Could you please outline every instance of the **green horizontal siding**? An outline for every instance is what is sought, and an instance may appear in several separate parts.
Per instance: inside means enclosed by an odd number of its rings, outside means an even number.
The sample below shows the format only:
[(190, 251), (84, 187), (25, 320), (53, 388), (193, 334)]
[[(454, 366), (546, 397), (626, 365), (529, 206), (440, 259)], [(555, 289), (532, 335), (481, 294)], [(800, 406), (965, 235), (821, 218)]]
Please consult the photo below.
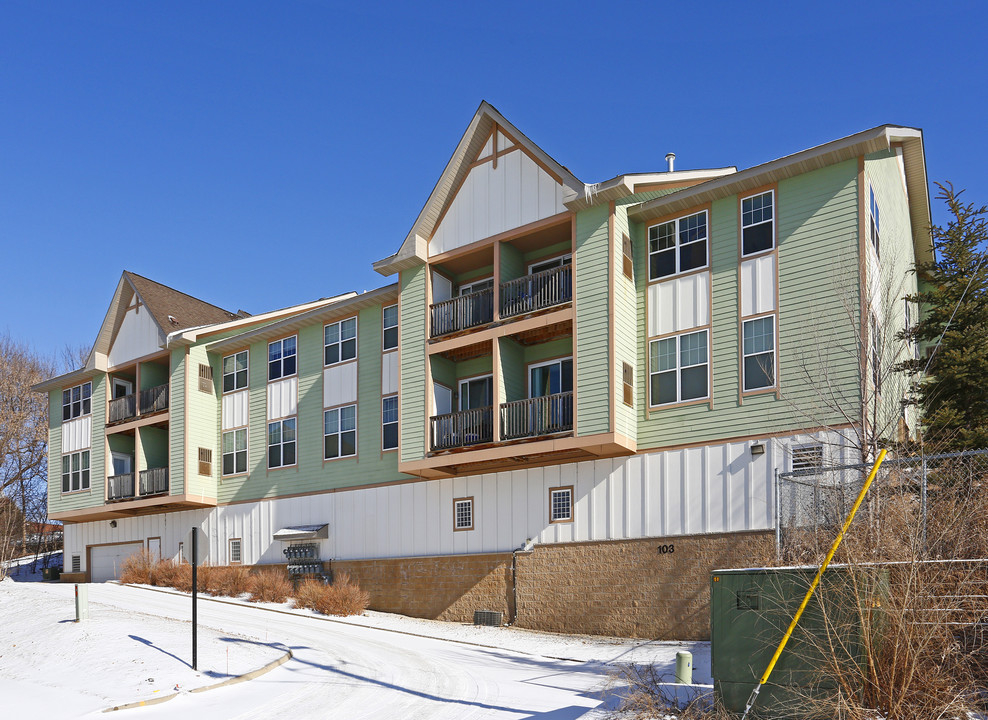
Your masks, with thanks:
[(608, 432), (610, 428), (609, 395), (610, 391), (608, 335), (610, 301), (608, 275), (609, 270), (608, 243), (608, 207), (593, 207), (578, 213), (576, 220), (575, 295), (576, 320), (575, 327), (576, 343), (577, 431), (580, 436)]
[(399, 328), (400, 338), (400, 452), (402, 461), (409, 462), (424, 458), (426, 453), (426, 371), (427, 367), (426, 348), (427, 329), (426, 324), (426, 286), (427, 270), (424, 265), (400, 272), (400, 287), (401, 295)]

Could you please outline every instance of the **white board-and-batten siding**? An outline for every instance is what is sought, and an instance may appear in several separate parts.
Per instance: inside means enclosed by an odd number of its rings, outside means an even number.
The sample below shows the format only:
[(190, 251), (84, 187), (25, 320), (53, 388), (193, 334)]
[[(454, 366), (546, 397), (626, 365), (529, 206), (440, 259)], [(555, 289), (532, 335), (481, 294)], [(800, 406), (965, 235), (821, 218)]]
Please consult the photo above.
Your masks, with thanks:
[(429, 243), (429, 257), (434, 256), (539, 220), (564, 212), (562, 186), (522, 150), (517, 149), (497, 158), (496, 168), (493, 162), (485, 162), (473, 168), (464, 180)]
[(710, 271), (705, 271), (648, 285), (648, 331), (649, 337), (669, 334), (707, 325), (710, 321)]
[(88, 415), (69, 421), (62, 422), (62, 443), (61, 450), (62, 454), (70, 453), (90, 448), (92, 440), (92, 416)]
[(126, 312), (108, 354), (108, 363), (111, 368), (123, 365), (137, 358), (143, 357), (161, 350), (165, 339), (161, 331), (145, 307), (139, 306)]

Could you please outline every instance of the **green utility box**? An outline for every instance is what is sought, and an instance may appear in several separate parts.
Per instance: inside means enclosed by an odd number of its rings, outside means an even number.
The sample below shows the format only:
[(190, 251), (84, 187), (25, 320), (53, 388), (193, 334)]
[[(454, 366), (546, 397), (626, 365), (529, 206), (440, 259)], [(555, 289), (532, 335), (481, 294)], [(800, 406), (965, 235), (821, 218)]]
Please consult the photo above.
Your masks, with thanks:
[[(837, 662), (845, 678), (853, 678), (865, 661), (866, 632), (873, 638), (880, 637), (882, 607), (888, 596), (888, 571), (883, 568), (834, 566), (829, 567), (765, 686), (761, 691), (749, 717), (768, 718), (832, 718), (831, 702), (836, 698), (839, 684), (832, 669)], [(819, 568), (804, 567), (716, 570), (711, 573), (711, 664), (716, 696), (728, 710), (740, 714), (783, 637)]]

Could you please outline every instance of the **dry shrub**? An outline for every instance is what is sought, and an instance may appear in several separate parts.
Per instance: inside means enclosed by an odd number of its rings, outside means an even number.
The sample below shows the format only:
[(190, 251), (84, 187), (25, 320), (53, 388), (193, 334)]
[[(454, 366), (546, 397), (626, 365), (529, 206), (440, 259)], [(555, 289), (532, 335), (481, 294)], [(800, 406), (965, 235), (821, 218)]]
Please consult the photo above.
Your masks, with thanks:
[(301, 583), (295, 593), (295, 603), (297, 607), (308, 608), (325, 615), (342, 616), (359, 615), (366, 609), (369, 602), (369, 596), (367, 592), (360, 589), (358, 585), (352, 581), (347, 573), (342, 572), (336, 575), (333, 584), (327, 585), (319, 580), (306, 580)]
[(271, 568), (260, 568), (249, 574), (247, 582), (247, 591), (250, 595), (250, 600), (254, 602), (261, 602), (284, 603), (292, 593), (292, 584), (284, 570), (280, 568), (275, 567)]
[(120, 582), (126, 584), (141, 584), (154, 585), (155, 573), (155, 566), (157, 563), (148, 551), (142, 550), (141, 552), (135, 553), (124, 559), (122, 566), (120, 577)]
[[(180, 579), (183, 574), (189, 566), (178, 563), (170, 559), (166, 559), (160, 561), (156, 566), (154, 573), (155, 585), (179, 589), (183, 584)], [(188, 574), (189, 576), (188, 586), (191, 590), (191, 573), (189, 568)]]
[(621, 700), (616, 716), (624, 720), (652, 720), (656, 718), (676, 717), (680, 720), (737, 720), (717, 703), (710, 693), (686, 692), (678, 699), (668, 686), (673, 681), (672, 677), (661, 674), (655, 665), (633, 665), (622, 666), (610, 679), (610, 688), (620, 694)]
[(205, 574), (200, 576), (202, 580), (199, 584), (202, 591), (215, 596), (222, 596), (237, 597), (248, 591), (248, 583), (249, 573), (248, 569), (242, 566), (218, 567), (203, 566), (199, 570), (209, 567)]

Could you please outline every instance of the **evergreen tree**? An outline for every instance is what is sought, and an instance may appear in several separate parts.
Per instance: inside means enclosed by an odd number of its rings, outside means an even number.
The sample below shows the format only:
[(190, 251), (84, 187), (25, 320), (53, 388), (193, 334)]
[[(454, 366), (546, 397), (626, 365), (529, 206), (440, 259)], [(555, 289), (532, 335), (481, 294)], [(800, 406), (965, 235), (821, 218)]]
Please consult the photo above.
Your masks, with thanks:
[(919, 357), (901, 363), (897, 368), (910, 374), (913, 380), (913, 400), (921, 409), (925, 443), (935, 444), (938, 450), (956, 450), (988, 447), (988, 233), (987, 208), (961, 202), (962, 191), (955, 191), (951, 184), (941, 185), (936, 199), (946, 202), (952, 218), (946, 227), (934, 226), (931, 231), (935, 252), (934, 261), (917, 264), (919, 292), (906, 299), (920, 306), (921, 318), (901, 335), (925, 350)]

